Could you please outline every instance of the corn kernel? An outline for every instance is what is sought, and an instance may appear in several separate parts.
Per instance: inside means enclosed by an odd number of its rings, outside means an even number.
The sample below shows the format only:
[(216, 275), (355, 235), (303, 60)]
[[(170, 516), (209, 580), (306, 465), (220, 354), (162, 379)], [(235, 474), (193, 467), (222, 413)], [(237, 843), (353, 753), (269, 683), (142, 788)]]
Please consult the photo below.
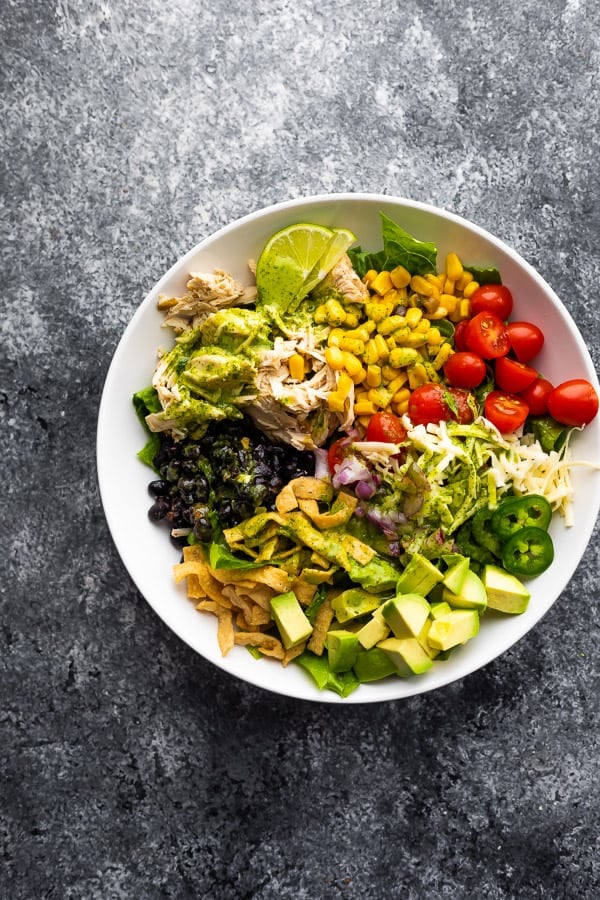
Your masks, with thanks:
[(325, 304), (328, 323), (333, 326), (338, 326), (344, 323), (346, 318), (346, 312), (338, 301), (334, 299), (329, 299)]
[(324, 355), (327, 363), (331, 369), (338, 371), (344, 367), (344, 359), (342, 351), (337, 346), (331, 346), (326, 348)]
[(377, 348), (378, 354), (380, 360), (387, 360), (389, 353), (389, 349), (386, 342), (384, 337), (379, 333), (374, 336), (373, 340)]
[(362, 280), (364, 284), (370, 287), (372, 283), (377, 276), (377, 271), (373, 269), (367, 271)]
[(372, 402), (368, 400), (364, 401), (362, 400), (354, 403), (354, 412), (356, 416), (371, 416), (376, 412), (376, 408)]
[(393, 332), (406, 324), (406, 320), (404, 316), (397, 315), (393, 315), (387, 317), (378, 324), (378, 333), (384, 336), (390, 335)]
[(356, 328), (360, 322), (359, 317), (356, 313), (350, 312), (346, 312), (346, 316), (344, 324), (347, 328), (352, 329)]
[(374, 324), (380, 322), (392, 313), (396, 305), (395, 301), (388, 301), (384, 299), (380, 299), (365, 303), (365, 312), (369, 320), (373, 321)]
[(393, 285), (389, 271), (381, 271), (373, 280), (369, 286), (370, 288), (381, 296), (384, 296), (389, 290), (393, 288)]
[(411, 392), (409, 388), (402, 388), (394, 393), (392, 398), (392, 402), (398, 404), (408, 400)]
[(363, 355), (363, 362), (369, 366), (374, 364), (378, 362), (379, 358), (379, 354), (375, 340), (371, 339), (365, 344), (365, 349)]
[(364, 324), (363, 324), (358, 327), (350, 330), (347, 330), (345, 334), (345, 338), (356, 339), (360, 340), (364, 342), (368, 341), (370, 336), (369, 331)]
[(363, 383), (366, 379), (367, 373), (365, 367), (361, 366), (360, 370), (353, 374), (350, 375), (355, 385), (359, 385)]
[(352, 379), (363, 369), (361, 361), (353, 354), (347, 351), (341, 351), (342, 353), (344, 367)]
[(453, 355), (454, 351), (450, 343), (444, 343), (440, 348), (432, 363), (434, 370), (439, 371), (449, 358)]
[(327, 398), (327, 402), (329, 410), (333, 412), (344, 412), (345, 406), (345, 399), (338, 391), (333, 391), (329, 393)]
[(469, 282), (463, 290), (463, 296), (466, 298), (470, 298), (473, 294), (479, 287), (479, 283), (474, 280)]
[(413, 292), (429, 297), (434, 296), (436, 292), (439, 294), (439, 289), (428, 281), (423, 276), (416, 275), (411, 278), (410, 286)]
[(446, 276), (442, 289), (442, 293), (445, 294), (454, 295), (455, 291), (455, 281), (448, 276)]
[(415, 347), (413, 348), (421, 347), (427, 342), (428, 338), (426, 334), (415, 331), (412, 331), (411, 333), (404, 337), (401, 342), (401, 346), (406, 347)]
[(298, 353), (294, 353), (289, 359), (288, 362), (289, 372), (292, 379), (299, 381), (303, 380), (305, 372), (305, 361), (302, 355)]
[(428, 379), (426, 369), (421, 363), (417, 363), (408, 370), (409, 386), (411, 390), (414, 390), (418, 387), (426, 383)]
[(424, 334), (428, 333), (431, 327), (430, 321), (426, 318), (422, 318), (415, 327), (414, 331), (418, 333), (422, 333)]
[(456, 307), (458, 303), (458, 298), (453, 295), (442, 294), (440, 298), (440, 304), (444, 306), (448, 311), (449, 314), (455, 311)]
[(433, 285), (440, 291), (443, 289), (444, 279), (445, 281), (445, 275), (441, 273), (439, 274), (429, 273), (425, 275), (425, 278), (429, 283)]
[(315, 310), (314, 315), (314, 319), (317, 324), (326, 324), (328, 321), (327, 316), (327, 312), (325, 304), (320, 304)]
[(381, 388), (379, 389), (371, 389), (368, 393), (368, 398), (374, 406), (383, 409), (389, 405), (392, 395), (385, 389)]
[(431, 326), (427, 334), (427, 341), (428, 345), (436, 346), (442, 343), (444, 339), (438, 328)]
[(395, 288), (405, 288), (410, 284), (411, 278), (411, 274), (405, 267), (398, 265), (390, 272), (390, 276), (392, 283)]
[(383, 365), (382, 368), (382, 376), (385, 382), (392, 382), (395, 378), (400, 377), (405, 374), (402, 369), (393, 367), (389, 365)]
[(338, 347), (340, 340), (345, 334), (344, 330), (340, 328), (335, 328), (330, 331), (328, 338), (328, 346), (334, 346)]
[(436, 312), (427, 313), (427, 317), (431, 320), (436, 320), (448, 317), (448, 311), (446, 307), (440, 304), (435, 311)]
[(399, 390), (403, 388), (406, 383), (408, 379), (408, 375), (406, 370), (400, 370), (400, 374), (391, 379), (387, 384), (387, 388), (392, 394), (396, 394)]
[(346, 351), (360, 357), (364, 352), (364, 341), (356, 338), (350, 338), (345, 336), (341, 338), (340, 337), (339, 346), (342, 351)]
[(408, 412), (409, 402), (408, 399), (402, 402), (394, 404), (394, 411), (396, 415), (401, 416)]
[(463, 266), (459, 257), (454, 253), (450, 253), (446, 256), (445, 267), (447, 276), (454, 281), (456, 281), (463, 275)]
[(337, 381), (337, 390), (342, 397), (347, 398), (354, 386), (352, 379), (346, 372), (342, 371), (339, 375)]
[(413, 365), (421, 359), (420, 355), (416, 349), (410, 348), (396, 348), (390, 352), (389, 361), (391, 366), (395, 368), (399, 368)]
[(358, 416), (357, 419), (358, 422), (361, 427), (366, 430), (368, 427), (370, 420), (370, 416)]
[(378, 388), (382, 382), (382, 378), (381, 367), (376, 365), (367, 365), (367, 371), (366, 382), (369, 387), (374, 388)]
[(411, 329), (415, 327), (421, 319), (423, 314), (421, 308), (415, 307), (408, 310), (405, 317), (406, 319), (406, 323)]
[(456, 279), (456, 289), (460, 292), (464, 292), (465, 287), (472, 281), (474, 280), (472, 274), (467, 271), (463, 271), (460, 277)]

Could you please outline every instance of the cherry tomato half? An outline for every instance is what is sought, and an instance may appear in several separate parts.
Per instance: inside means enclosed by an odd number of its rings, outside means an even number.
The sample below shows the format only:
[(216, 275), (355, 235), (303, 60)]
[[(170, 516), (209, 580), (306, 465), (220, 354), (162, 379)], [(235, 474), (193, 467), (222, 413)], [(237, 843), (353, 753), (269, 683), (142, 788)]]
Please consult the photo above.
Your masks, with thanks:
[(453, 420), (463, 424), (467, 424), (473, 421), (474, 414), (469, 402), (469, 393), (456, 388), (448, 388), (436, 383), (427, 383), (412, 391), (409, 401), (408, 414), (413, 425), (434, 423)]
[(537, 371), (533, 368), (515, 360), (505, 357), (501, 357), (495, 361), (495, 381), (497, 386), (503, 391), (511, 393), (520, 393), (532, 384), (537, 377)]
[(529, 413), (529, 407), (519, 396), (500, 391), (492, 391), (487, 396), (484, 403), (484, 414), (496, 427), (503, 434), (514, 432), (523, 425)]
[(586, 379), (572, 379), (558, 385), (549, 395), (547, 400), (548, 410), (551, 416), (561, 424), (578, 427), (584, 426), (593, 420), (598, 411), (599, 405), (598, 395), (593, 387)]
[(455, 327), (454, 338), (454, 346), (457, 351), (467, 351), (466, 336), (466, 332), (469, 322), (465, 319), (457, 323)]
[(548, 411), (548, 398), (554, 389), (552, 383), (539, 375), (527, 389), (521, 393), (521, 397), (528, 405), (530, 410), (530, 414), (534, 416), (544, 416)]
[(480, 312), (469, 321), (465, 337), (467, 349), (486, 359), (498, 358), (506, 355), (510, 349), (510, 343), (504, 323), (498, 316), (491, 312)]
[(450, 384), (456, 387), (468, 389), (474, 388), (481, 384), (485, 377), (486, 373), (486, 364), (482, 358), (476, 354), (469, 351), (457, 351), (447, 361), (444, 366), (444, 372)]
[(336, 440), (329, 448), (328, 451), (328, 463), (331, 474), (335, 474), (336, 467), (342, 462), (347, 455), (349, 446), (351, 442), (348, 437), (347, 437)]
[(365, 436), (365, 441), (379, 441), (389, 443), (403, 443), (407, 437), (407, 432), (399, 418), (391, 413), (383, 412), (376, 412), (370, 419)]
[(492, 312), (502, 320), (508, 319), (513, 309), (513, 299), (511, 291), (504, 284), (490, 284), (483, 285), (475, 290), (470, 299), (471, 309), (474, 314), (482, 312)]
[(523, 363), (531, 361), (541, 350), (544, 343), (544, 336), (540, 328), (533, 323), (521, 321), (515, 321), (507, 324), (506, 328), (511, 346), (518, 360)]

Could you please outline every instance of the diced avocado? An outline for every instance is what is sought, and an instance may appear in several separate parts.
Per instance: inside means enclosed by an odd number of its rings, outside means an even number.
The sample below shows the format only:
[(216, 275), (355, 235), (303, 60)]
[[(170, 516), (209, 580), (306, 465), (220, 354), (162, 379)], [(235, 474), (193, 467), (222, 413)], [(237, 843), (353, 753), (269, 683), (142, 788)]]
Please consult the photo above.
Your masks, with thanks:
[(388, 638), (376, 646), (386, 653), (393, 664), (397, 674), (402, 677), (408, 677), (414, 674), (422, 674), (432, 667), (433, 663), (431, 659), (415, 638)]
[(464, 578), (460, 592), (455, 593), (446, 587), (443, 593), (443, 599), (450, 604), (451, 607), (461, 609), (474, 609), (482, 611), (486, 608), (488, 601), (486, 590), (482, 581), (472, 570), (468, 570)]
[(388, 654), (378, 647), (374, 647), (371, 649), (359, 652), (356, 658), (353, 669), (356, 676), (361, 683), (376, 681), (396, 673), (396, 669)]
[(270, 604), (272, 616), (278, 628), (283, 644), (287, 650), (301, 643), (311, 635), (313, 627), (303, 611), (293, 591), (289, 591), (283, 594), (277, 595), (271, 599)]
[(352, 619), (357, 618), (371, 612), (379, 606), (381, 602), (381, 598), (360, 588), (352, 588), (342, 592), (332, 600), (331, 604), (337, 619), (342, 624)]
[(384, 619), (382, 613), (383, 605), (373, 611), (371, 619), (363, 625), (357, 634), (359, 642), (364, 649), (368, 650), (375, 646), (375, 644), (389, 636), (390, 632), (390, 627)]
[(397, 638), (416, 637), (421, 631), (430, 611), (430, 605), (424, 597), (418, 594), (404, 594), (387, 601), (382, 608), (382, 616), (390, 627)]
[(515, 576), (492, 564), (485, 566), (483, 572), (483, 581), (487, 594), (489, 607), (509, 614), (520, 614), (526, 611), (530, 597), (530, 593), (527, 589)]
[(476, 635), (479, 630), (479, 615), (476, 609), (454, 609), (433, 622), (427, 636), (427, 640), (432, 649), (444, 651), (463, 643)]
[(427, 638), (433, 622), (432, 618), (428, 618), (425, 622), (421, 632), (417, 635), (417, 639), (422, 647), (430, 658), (434, 659), (439, 655), (440, 651), (433, 648), (429, 645)]
[(356, 633), (344, 630), (333, 630), (328, 632), (325, 641), (328, 653), (328, 659), (330, 671), (337, 673), (345, 672), (351, 669), (355, 662), (358, 651), (358, 638)]
[(447, 602), (443, 601), (431, 605), (430, 614), (433, 619), (437, 619), (451, 611), (451, 607)]
[(459, 561), (455, 563), (444, 573), (443, 584), (451, 591), (456, 594), (460, 593), (463, 584), (466, 576), (469, 571), (470, 561), (468, 557), (462, 557)]
[(405, 594), (414, 593), (426, 596), (433, 587), (444, 578), (442, 574), (426, 557), (419, 554), (414, 554), (395, 585), (398, 593)]

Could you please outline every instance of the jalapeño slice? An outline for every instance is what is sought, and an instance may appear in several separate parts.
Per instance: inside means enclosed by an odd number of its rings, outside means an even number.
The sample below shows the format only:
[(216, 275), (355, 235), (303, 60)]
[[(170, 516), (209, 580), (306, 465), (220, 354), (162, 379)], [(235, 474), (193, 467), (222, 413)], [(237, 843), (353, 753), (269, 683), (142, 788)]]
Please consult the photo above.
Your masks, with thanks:
[(554, 558), (554, 549), (551, 537), (544, 529), (533, 526), (527, 526), (520, 529), (506, 540), (502, 549), (502, 565), (512, 575), (533, 577), (542, 573), (549, 567)]
[(498, 558), (501, 556), (501, 541), (497, 534), (493, 531), (492, 520), (495, 511), (487, 507), (483, 507), (482, 509), (478, 510), (472, 520), (472, 535), (476, 542), (482, 547), (487, 549)]
[(552, 516), (552, 509), (549, 503), (542, 495), (530, 494), (520, 497), (513, 497), (503, 500), (493, 514), (491, 521), (495, 533), (503, 540), (518, 532), (522, 528), (531, 526), (544, 530), (548, 529)]

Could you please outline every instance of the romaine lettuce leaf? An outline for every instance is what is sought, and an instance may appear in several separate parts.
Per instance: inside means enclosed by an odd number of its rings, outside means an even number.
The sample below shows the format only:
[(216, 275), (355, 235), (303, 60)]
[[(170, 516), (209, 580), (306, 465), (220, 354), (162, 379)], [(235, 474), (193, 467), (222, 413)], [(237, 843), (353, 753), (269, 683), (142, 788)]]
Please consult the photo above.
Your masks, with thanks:
[(383, 249), (376, 252), (362, 251), (360, 247), (348, 250), (348, 254), (355, 269), (361, 278), (369, 269), (382, 270), (391, 270), (401, 264), (413, 275), (423, 275), (436, 272), (437, 250), (435, 244), (418, 240), (382, 212), (381, 214), (382, 226)]

